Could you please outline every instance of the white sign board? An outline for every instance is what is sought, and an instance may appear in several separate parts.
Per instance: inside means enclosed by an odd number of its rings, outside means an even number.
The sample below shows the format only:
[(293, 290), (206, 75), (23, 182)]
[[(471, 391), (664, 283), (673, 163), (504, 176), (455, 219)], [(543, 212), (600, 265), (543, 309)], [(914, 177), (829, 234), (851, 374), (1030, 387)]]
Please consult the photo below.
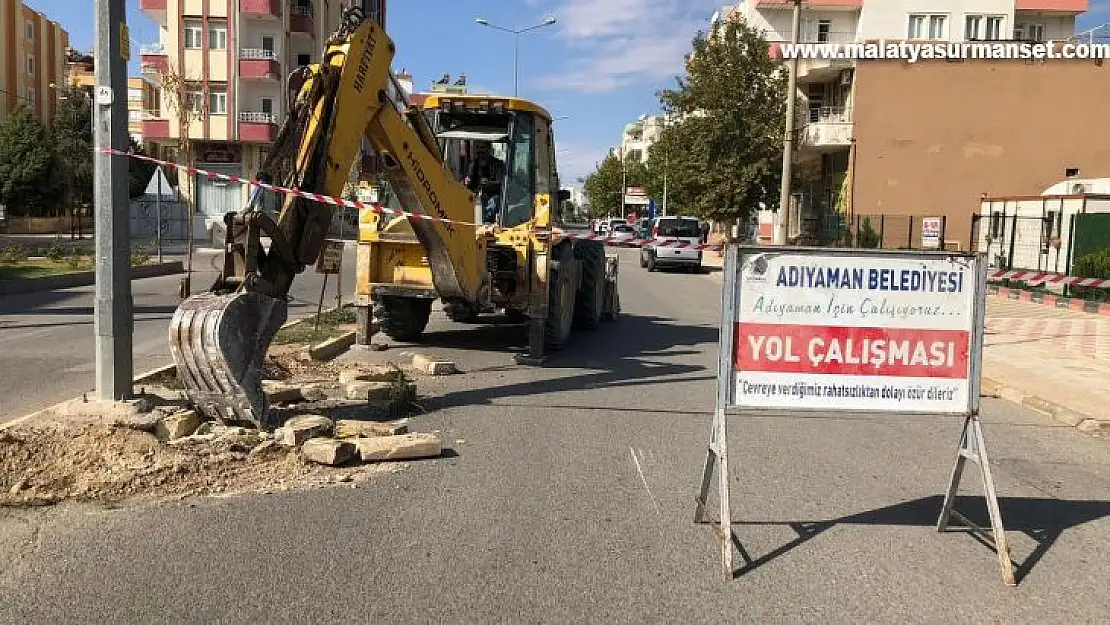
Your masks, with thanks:
[(978, 382), (981, 346), (983, 265), (979, 256), (963, 254), (814, 250), (758, 251), (740, 249), (731, 319), (735, 329), (731, 356), (732, 368), (728, 406), (767, 410), (840, 410), (943, 414), (967, 414), (978, 405)]
[(942, 218), (929, 217), (927, 218), (922, 218), (922, 249), (929, 250), (938, 250), (943, 248), (942, 235)]

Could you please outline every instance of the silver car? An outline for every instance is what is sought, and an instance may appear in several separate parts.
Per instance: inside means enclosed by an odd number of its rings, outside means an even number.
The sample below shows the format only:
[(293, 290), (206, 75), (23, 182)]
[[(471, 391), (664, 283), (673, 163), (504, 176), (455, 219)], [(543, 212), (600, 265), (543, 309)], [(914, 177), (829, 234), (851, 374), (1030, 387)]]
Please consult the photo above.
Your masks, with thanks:
[(615, 245), (625, 245), (636, 239), (636, 230), (631, 226), (626, 223), (616, 225), (612, 227), (608, 234), (608, 241)]
[(701, 223), (697, 218), (680, 216), (667, 216), (656, 219), (651, 234), (652, 238), (641, 250), (641, 266), (652, 273), (656, 268), (677, 267), (702, 272), (702, 252), (698, 247), (701, 243)]

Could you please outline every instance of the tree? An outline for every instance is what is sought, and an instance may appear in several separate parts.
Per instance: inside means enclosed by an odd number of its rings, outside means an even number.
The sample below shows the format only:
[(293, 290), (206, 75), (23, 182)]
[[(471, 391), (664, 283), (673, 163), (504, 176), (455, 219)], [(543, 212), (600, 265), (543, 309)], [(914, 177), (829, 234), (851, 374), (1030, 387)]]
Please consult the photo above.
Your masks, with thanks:
[(87, 91), (75, 85), (59, 89), (58, 102), (52, 126), (54, 140), (53, 145), (62, 170), (63, 192), (66, 207), (70, 209), (82, 204), (93, 204), (94, 162), (92, 129), (93, 115), (90, 97)]
[(585, 178), (583, 189), (588, 205), (587, 216), (592, 219), (613, 215), (621, 215), (622, 197), (622, 184), (631, 187), (643, 186), (647, 178), (647, 171), (644, 164), (630, 158), (625, 160), (623, 167), (620, 159), (615, 154), (609, 154), (598, 166), (597, 170)]
[(29, 107), (21, 105), (15, 108), (6, 120), (0, 123), (0, 202), (6, 205), (12, 216), (44, 216), (56, 210), (57, 204), (62, 197), (62, 178), (57, 158), (48, 130), (36, 117)]
[(687, 59), (685, 76), (677, 78), (677, 88), (660, 91), (659, 98), (668, 116), (678, 120), (664, 129), (661, 138), (651, 149), (648, 160), (647, 190), (652, 197), (661, 198), (664, 174), (667, 180), (668, 204), (678, 206), (704, 219), (726, 221), (745, 218), (762, 203), (774, 209), (778, 202), (785, 109), (786, 73), (770, 56), (767, 42), (740, 17), (715, 25), (708, 34), (700, 33), (693, 41), (693, 52)]

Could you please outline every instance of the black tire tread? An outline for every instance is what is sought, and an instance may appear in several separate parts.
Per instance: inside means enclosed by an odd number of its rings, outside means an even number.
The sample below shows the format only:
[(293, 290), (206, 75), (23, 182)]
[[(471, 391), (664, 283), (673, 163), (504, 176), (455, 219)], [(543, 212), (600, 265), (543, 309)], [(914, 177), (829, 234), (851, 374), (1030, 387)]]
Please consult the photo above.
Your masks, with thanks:
[(391, 296), (384, 296), (374, 305), (374, 315), (381, 331), (393, 340), (405, 342), (413, 342), (419, 340), (425, 329), (429, 320), (433, 300), (418, 298)]
[(575, 248), (575, 256), (580, 262), (582, 274), (580, 287), (576, 297), (574, 324), (576, 328), (591, 330), (599, 327), (604, 299), (605, 278), (604, 274), (605, 254), (603, 244), (593, 241), (581, 241)]

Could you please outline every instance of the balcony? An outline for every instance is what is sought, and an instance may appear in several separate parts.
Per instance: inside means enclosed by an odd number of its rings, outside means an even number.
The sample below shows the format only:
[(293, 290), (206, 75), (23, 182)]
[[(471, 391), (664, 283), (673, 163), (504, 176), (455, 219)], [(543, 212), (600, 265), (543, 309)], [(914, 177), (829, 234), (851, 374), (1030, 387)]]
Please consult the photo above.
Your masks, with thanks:
[[(805, 4), (807, 9), (832, 11), (841, 10), (860, 10), (863, 5), (863, 0), (808, 0)], [(793, 9), (793, 0), (756, 0), (754, 3), (757, 9)]]
[(167, 8), (168, 0), (139, 0), (139, 5), (140, 11), (144, 13), (155, 22), (161, 25), (165, 25), (167, 18)]
[(1087, 12), (1089, 8), (1089, 0), (1016, 0), (1015, 5), (1015, 10), (1020, 11), (1029, 11), (1041, 13), (1072, 14), (1079, 14)]
[(278, 81), (280, 77), (281, 69), (276, 52), (269, 50), (248, 48), (240, 50), (239, 61), (239, 75), (242, 80)]
[(145, 140), (167, 140), (173, 138), (171, 133), (170, 120), (159, 111), (147, 111), (142, 111), (140, 123), (141, 133)]
[(168, 67), (168, 57), (166, 53), (164, 44), (160, 43), (143, 45), (140, 49), (140, 68), (143, 73), (155, 73), (159, 74), (167, 72)]
[(310, 37), (315, 37), (315, 28), (312, 5), (308, 3), (299, 3), (293, 5), (291, 9), (290, 22), (290, 32), (294, 34), (306, 35)]
[(281, 0), (239, 0), (241, 17), (243, 17), (267, 20), (276, 20), (282, 18), (282, 4)]
[(277, 127), (277, 116), (271, 113), (251, 111), (242, 111), (238, 113), (239, 131), (239, 141), (246, 143), (260, 143), (267, 144), (272, 143), (276, 135)]
[(812, 108), (807, 111), (803, 111), (799, 119), (798, 142), (800, 147), (814, 149), (820, 152), (826, 152), (835, 151), (850, 146), (853, 132), (853, 125), (850, 108), (834, 106)]

